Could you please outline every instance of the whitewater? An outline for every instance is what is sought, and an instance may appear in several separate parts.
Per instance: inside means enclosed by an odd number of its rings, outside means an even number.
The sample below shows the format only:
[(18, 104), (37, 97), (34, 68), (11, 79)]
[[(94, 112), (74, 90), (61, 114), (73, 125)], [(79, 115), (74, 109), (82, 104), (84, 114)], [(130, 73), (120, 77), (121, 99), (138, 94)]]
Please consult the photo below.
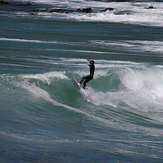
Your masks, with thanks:
[[(81, 1), (69, 0), (60, 1), (56, 0), (49, 0), (45, 2), (41, 0), (22, 0), (13, 1), (7, 0), (8, 4), (0, 5), (0, 96), (0, 162), (5, 163), (16, 162), (27, 163), (48, 163), (52, 162), (59, 163), (73, 162), (94, 163), (114, 163), (118, 162), (133, 163), (149, 162), (158, 163), (163, 161), (162, 153), (163, 149), (163, 59), (163, 23), (163, 3), (158, 1), (129, 1), (127, 2), (80, 0)], [(87, 65), (87, 58), (94, 60), (96, 68), (95, 72), (94, 79), (89, 82), (85, 90), (78, 91), (74, 86), (71, 78), (72, 74), (79, 82), (83, 75), (89, 74), (89, 68)], [(76, 10), (78, 9), (91, 8), (93, 12), (89, 13), (78, 12), (58, 13), (40, 12), (46, 9), (57, 9)], [(104, 12), (99, 12), (109, 7), (114, 9)], [(146, 9), (151, 6), (154, 8)]]

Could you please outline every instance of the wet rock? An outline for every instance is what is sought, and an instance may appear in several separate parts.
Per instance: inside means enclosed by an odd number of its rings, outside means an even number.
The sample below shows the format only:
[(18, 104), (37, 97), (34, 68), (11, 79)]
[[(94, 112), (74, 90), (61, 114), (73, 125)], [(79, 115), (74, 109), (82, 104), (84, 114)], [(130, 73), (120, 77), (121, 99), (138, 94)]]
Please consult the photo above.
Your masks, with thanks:
[(0, 0), (0, 5), (5, 5), (9, 4), (9, 3), (2, 0), (1, 2)]
[(17, 6), (31, 6), (33, 4), (30, 3), (26, 3), (28, 4), (17, 4)]
[(55, 13), (53, 12), (60, 13), (73, 13), (77, 12), (88, 13), (92, 13), (93, 12), (91, 8), (87, 8), (74, 10), (63, 9), (59, 8), (60, 9), (36, 9), (31, 11), (34, 12), (44, 12)]
[(68, 10), (64, 9), (49, 9), (51, 10), (47, 10), (47, 12), (51, 13), (55, 12), (60, 13), (64, 13)]
[(110, 7), (108, 8), (103, 9), (105, 10), (101, 10), (101, 12), (112, 11), (116, 8), (112, 8)]
[(145, 9), (156, 9), (156, 7), (150, 6), (149, 7), (145, 7)]
[(85, 8), (83, 9), (77, 9), (77, 12), (90, 13), (92, 13), (93, 10), (90, 8)]

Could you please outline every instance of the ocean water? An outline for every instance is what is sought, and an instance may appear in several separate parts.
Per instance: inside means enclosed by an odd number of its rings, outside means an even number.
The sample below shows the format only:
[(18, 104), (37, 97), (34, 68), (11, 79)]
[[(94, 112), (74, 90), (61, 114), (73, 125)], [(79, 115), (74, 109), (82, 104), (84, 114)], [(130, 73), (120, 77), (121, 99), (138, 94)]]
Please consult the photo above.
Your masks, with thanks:
[[(18, 1), (8, 0), (9, 4), (4, 5), (0, 5), (0, 125), (0, 163), (7, 163), (108, 163), (142, 163), (146, 162), (155, 163), (159, 163), (163, 162), (163, 44), (163, 2), (153, 1), (132, 1), (126, 2), (82, 0), (45, 0), (28, 0)], [(86, 64), (87, 58), (94, 59), (96, 68), (94, 79), (87, 84), (87, 89), (78, 92), (74, 86), (71, 79), (72, 74), (79, 82), (83, 75), (89, 74), (89, 68)], [(82, 9), (92, 7), (93, 13), (72, 12), (70, 13), (60, 13), (34, 12), (33, 9), (58, 8), (70, 10)], [(103, 12), (99, 11), (110, 7), (114, 8), (114, 10)], [(152, 5), (154, 9), (144, 9)], [(33, 5), (21, 5), (30, 3)]]

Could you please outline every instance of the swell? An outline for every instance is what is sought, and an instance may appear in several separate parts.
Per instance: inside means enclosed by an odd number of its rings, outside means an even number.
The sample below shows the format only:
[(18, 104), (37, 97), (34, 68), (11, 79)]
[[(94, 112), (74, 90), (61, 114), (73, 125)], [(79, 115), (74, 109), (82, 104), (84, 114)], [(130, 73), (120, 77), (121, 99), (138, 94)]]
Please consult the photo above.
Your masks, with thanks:
[[(139, 126), (139, 130), (141, 127), (141, 133), (146, 128), (151, 134), (155, 132), (160, 133), (156, 130), (162, 126), (162, 121), (161, 117), (163, 113), (162, 107), (163, 105), (162, 97), (163, 83), (162, 69), (154, 67), (139, 67), (140, 65), (136, 67), (120, 68), (111, 68), (109, 67), (103, 71), (103, 64), (101, 70), (97, 70), (94, 80), (90, 81), (87, 85), (87, 90), (79, 92), (74, 87), (70, 78), (72, 74), (79, 80), (85, 72), (80, 72), (76, 71), (70, 72), (61, 72), (55, 71), (41, 74), (11, 75), (1, 75), (0, 81), (2, 94), (1, 95), (2, 106), (6, 106), (10, 111), (10, 105), (6, 105), (6, 103), (10, 103), (14, 108), (13, 112), (18, 112), (23, 115), (26, 108), (21, 113), (21, 109), (25, 105), (35, 112), (28, 103), (29, 101), (38, 108), (48, 104), (49, 103), (56, 107), (62, 108), (61, 110), (67, 109), (69, 112), (73, 112), (85, 116), (89, 119), (108, 125), (113, 128), (115, 127), (122, 130), (136, 131), (134, 125)], [(14, 109), (19, 106), (17, 111)], [(4, 109), (2, 112), (6, 115)], [(123, 126), (119, 124), (123, 122)]]
[[(151, 66), (147, 67), (142, 64), (138, 65), (128, 65), (128, 67), (124, 61), (125, 65), (124, 66), (122, 61), (118, 67), (118, 61), (115, 67), (116, 62), (112, 64), (108, 64), (103, 62), (103, 64), (97, 63), (97, 68), (94, 79), (87, 84), (87, 89), (84, 94), (85, 98), (93, 104), (98, 105), (109, 105), (111, 102), (113, 106), (120, 106), (121, 102), (125, 103), (130, 106), (130, 105), (139, 111), (150, 112), (162, 112), (163, 86), (163, 73), (162, 68), (159, 68), (159, 66)], [(72, 74), (76, 77), (77, 81), (79, 81), (83, 75), (87, 73), (85, 68), (83, 71), (78, 71), (78, 70), (70, 72), (62, 71), (55, 71), (39, 74), (26, 74), (12, 76), (3, 74), (1, 77), (1, 82), (2, 88), (8, 88), (21, 87), (28, 84), (30, 85), (34, 84), (38, 87), (46, 91), (51, 95), (56, 97), (62, 101), (69, 102), (65, 99), (66, 95), (68, 100), (69, 92), (71, 92), (70, 96), (76, 94), (75, 89), (70, 78)], [(68, 63), (75, 68), (76, 64), (72, 65), (71, 62), (75, 62), (75, 60), (67, 59)], [(7, 84), (8, 82), (9, 86)]]
[[(150, 98), (154, 101), (158, 103), (162, 101), (162, 87), (163, 75), (162, 77), (163, 72), (161, 66), (155, 66), (149, 65), (149, 66), (142, 63), (138, 63), (122, 61), (117, 61), (95, 60), (96, 66), (96, 70), (94, 80), (88, 83), (88, 88), (92, 89), (95, 93), (99, 92), (109, 97), (109, 93), (122, 94), (128, 94), (132, 95), (136, 97), (142, 97), (146, 99)], [(3, 74), (1, 75), (2, 83), (5, 83), (4, 80), (11, 81), (11, 84), (16, 84), (17, 86), (19, 82), (24, 80), (24, 83), (28, 82), (30, 84), (35, 83), (33, 84), (38, 84), (39, 87), (42, 86), (47, 89), (47, 88), (57, 90), (59, 91), (56, 94), (63, 91), (68, 92), (73, 86), (71, 82), (70, 77), (72, 74), (76, 77), (79, 82), (82, 76), (88, 73), (86, 68), (83, 69), (83, 63), (86, 60), (80, 59), (70, 59), (72, 58), (67, 59), (61, 58), (56, 62), (52, 62), (53, 58), (50, 60), (44, 60), (35, 58), (34, 61), (40, 64), (49, 64), (51, 60), (52, 65), (66, 64), (66, 66), (72, 68), (67, 71), (53, 71), (45, 73), (17, 75), (13, 76)], [(21, 61), (27, 60), (31, 63), (32, 59), (25, 58)], [(76, 64), (78, 64), (78, 69), (76, 69)]]

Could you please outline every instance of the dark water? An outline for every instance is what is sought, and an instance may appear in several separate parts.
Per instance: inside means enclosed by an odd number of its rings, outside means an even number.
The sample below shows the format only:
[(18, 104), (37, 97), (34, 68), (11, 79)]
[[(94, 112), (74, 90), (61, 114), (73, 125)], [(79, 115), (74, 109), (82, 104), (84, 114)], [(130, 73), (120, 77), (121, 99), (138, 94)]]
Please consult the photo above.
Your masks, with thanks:
[[(18, 1), (11, 5), (14, 1), (9, 1), (10, 5), (1, 5), (0, 16), (0, 94), (0, 162), (4, 163), (17, 162), (25, 163), (30, 162), (39, 163), (56, 162), (73, 162), (94, 163), (105, 162), (109, 163), (122, 162), (162, 162), (163, 140), (163, 68), (162, 60), (163, 50), (163, 2), (137, 2), (81, 1), (66, 1), (48, 0), (45, 5), (44, 1), (39, 0), (31, 2), (33, 6), (16, 6), (17, 3), (25, 4), (31, 1)], [(32, 13), (29, 9), (44, 7), (73, 9), (90, 7), (97, 12), (107, 7), (111, 7), (116, 8), (112, 11), (91, 13), (50, 13), (44, 12)], [(94, 79), (87, 84), (87, 89), (78, 93), (71, 80), (71, 75), (74, 75), (78, 81), (85, 75), (89, 73), (89, 68), (86, 64), (87, 58), (94, 59), (96, 68)], [(157, 9), (144, 9), (149, 6), (153, 6)]]

